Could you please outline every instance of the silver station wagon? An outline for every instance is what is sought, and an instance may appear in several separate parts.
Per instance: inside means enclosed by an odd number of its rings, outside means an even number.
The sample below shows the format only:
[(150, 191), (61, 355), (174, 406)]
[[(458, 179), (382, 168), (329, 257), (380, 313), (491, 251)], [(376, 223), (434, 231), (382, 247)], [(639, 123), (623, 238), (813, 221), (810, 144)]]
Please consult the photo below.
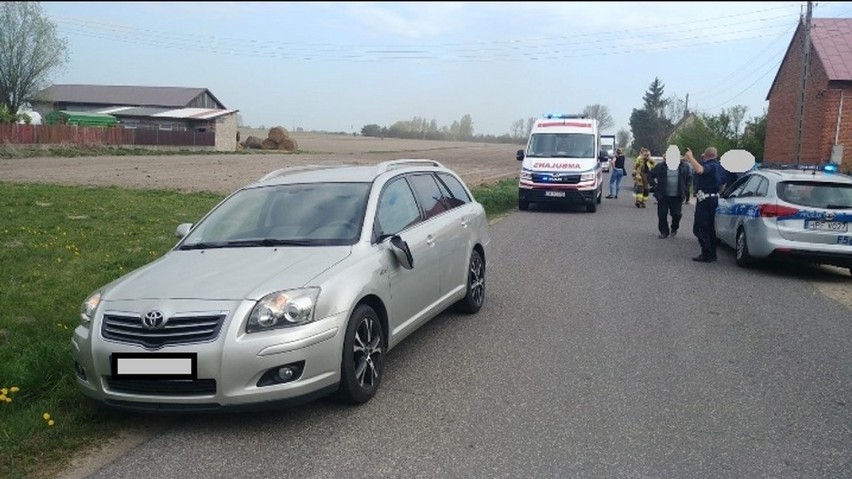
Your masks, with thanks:
[(843, 174), (818, 170), (760, 169), (743, 176), (720, 196), (715, 218), (716, 235), (719, 240), (735, 249), (736, 261), (740, 266), (747, 266), (764, 259), (788, 260), (831, 265), (852, 269), (852, 177)]
[(83, 394), (109, 407), (150, 412), (205, 411), (290, 405), (329, 395), (356, 405), (372, 399), (380, 385), (387, 352), (423, 324), (452, 305), (463, 313), (476, 313), (484, 304), (486, 260), (490, 237), (485, 212), (458, 175), (432, 160), (395, 160), (372, 166), (306, 167), (277, 170), (229, 195), (195, 225), (183, 224), (176, 231), (181, 240), (164, 256), (94, 292), (82, 305), (81, 324), (73, 331), (72, 346), (77, 382)]

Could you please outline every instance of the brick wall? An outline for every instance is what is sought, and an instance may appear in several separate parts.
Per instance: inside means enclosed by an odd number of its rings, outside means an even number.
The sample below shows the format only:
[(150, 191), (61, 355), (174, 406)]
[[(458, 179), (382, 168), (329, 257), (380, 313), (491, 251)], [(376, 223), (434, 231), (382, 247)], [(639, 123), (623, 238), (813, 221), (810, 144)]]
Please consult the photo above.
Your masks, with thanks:
[[(852, 168), (852, 85), (829, 83), (824, 65), (812, 47), (805, 98), (805, 105), (801, 153), (801, 164), (818, 164), (829, 160), (834, 142), (841, 93), (838, 89), (843, 89), (844, 101), (839, 139), (839, 143), (844, 145), (843, 163), (845, 168)], [(802, 58), (802, 32), (797, 29), (785, 60), (777, 75), (776, 82), (769, 98), (765, 152), (766, 161), (781, 163), (794, 163), (795, 159)]]

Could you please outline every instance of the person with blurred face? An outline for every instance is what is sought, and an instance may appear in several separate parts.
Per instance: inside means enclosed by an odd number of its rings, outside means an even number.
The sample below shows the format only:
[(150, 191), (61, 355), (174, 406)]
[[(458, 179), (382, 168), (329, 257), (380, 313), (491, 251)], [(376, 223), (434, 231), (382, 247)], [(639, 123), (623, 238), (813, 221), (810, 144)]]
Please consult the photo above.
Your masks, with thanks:
[(693, 232), (698, 240), (701, 250), (700, 256), (692, 257), (693, 261), (708, 263), (716, 261), (715, 211), (718, 205), (718, 195), (726, 180), (727, 171), (720, 164), (716, 148), (708, 147), (701, 156), (700, 162), (694, 158), (691, 149), (687, 148), (685, 157), (693, 169), (695, 176), (696, 203)]

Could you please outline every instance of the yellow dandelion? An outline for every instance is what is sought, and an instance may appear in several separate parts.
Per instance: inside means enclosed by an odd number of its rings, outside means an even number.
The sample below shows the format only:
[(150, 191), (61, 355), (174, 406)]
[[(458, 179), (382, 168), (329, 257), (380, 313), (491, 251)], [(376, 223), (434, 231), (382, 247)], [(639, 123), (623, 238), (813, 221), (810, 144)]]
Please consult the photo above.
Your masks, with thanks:
[(51, 417), (49, 413), (45, 412), (42, 417), (43, 417), (44, 420), (50, 420)]
[(53, 426), (55, 424), (54, 420), (49, 420), (47, 424), (49, 426)]
[(10, 388), (10, 392), (15, 393), (19, 392), (20, 390), (20, 388), (16, 386), (14, 386)]
[(12, 398), (10, 397), (6, 397), (5, 400), (6, 403), (10, 403), (12, 402)]
[(7, 397), (5, 394), (0, 394), (0, 401), (5, 401)]
[(8, 392), (7, 388), (3, 388), (1, 389), (0, 390), (0, 394), (4, 395), (8, 394)]

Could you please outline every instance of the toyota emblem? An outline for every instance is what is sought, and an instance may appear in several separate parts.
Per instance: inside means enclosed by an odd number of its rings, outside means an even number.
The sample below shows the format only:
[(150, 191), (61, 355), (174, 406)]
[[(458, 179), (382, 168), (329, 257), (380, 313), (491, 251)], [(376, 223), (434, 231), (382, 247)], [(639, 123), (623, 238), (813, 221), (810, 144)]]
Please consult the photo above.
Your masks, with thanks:
[(150, 330), (163, 328), (166, 323), (166, 319), (164, 315), (161, 311), (154, 310), (147, 313), (142, 318), (142, 326), (146, 329)]
[(831, 221), (835, 219), (835, 213), (830, 211), (824, 214), (824, 218), (829, 221)]

